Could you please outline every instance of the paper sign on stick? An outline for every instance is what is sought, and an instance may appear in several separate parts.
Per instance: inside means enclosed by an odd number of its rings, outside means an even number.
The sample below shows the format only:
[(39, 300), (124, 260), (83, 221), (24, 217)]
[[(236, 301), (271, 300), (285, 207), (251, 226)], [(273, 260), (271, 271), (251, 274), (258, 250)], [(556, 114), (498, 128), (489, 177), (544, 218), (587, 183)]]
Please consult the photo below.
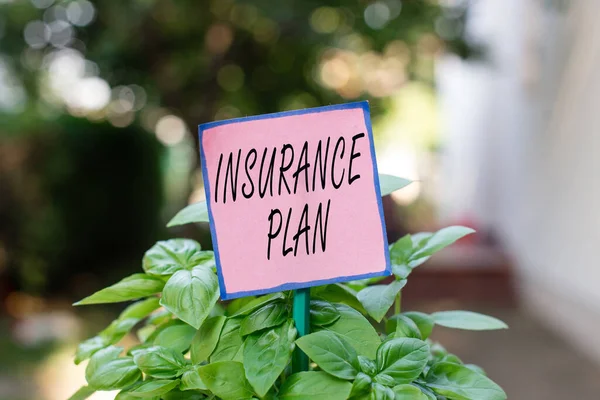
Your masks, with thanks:
[(294, 289), (391, 274), (390, 264), (374, 149), (368, 102), (353, 103), (220, 121), (199, 125), (201, 158), (213, 245), (223, 299)]

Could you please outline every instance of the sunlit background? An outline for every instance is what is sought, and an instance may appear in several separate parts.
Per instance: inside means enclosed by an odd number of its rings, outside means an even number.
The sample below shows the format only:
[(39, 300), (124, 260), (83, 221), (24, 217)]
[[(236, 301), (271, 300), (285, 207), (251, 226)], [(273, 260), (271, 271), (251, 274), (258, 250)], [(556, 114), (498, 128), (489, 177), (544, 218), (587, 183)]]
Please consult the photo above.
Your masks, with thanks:
[[(84, 383), (85, 363), (76, 367), (71, 360), (77, 343), (105, 326), (119, 310), (119, 306), (71, 307), (71, 303), (139, 269), (143, 253), (157, 240), (177, 236), (194, 238), (210, 249), (210, 234), (203, 224), (167, 229), (164, 225), (182, 206), (205, 199), (198, 157), (196, 125), (215, 120), (367, 99), (371, 104), (379, 171), (415, 180), (410, 186), (383, 199), (390, 242), (409, 232), (434, 230), (453, 223), (475, 227), (480, 234), (461, 241), (417, 270), (404, 290), (403, 306), (427, 311), (461, 308), (480, 310), (507, 320), (512, 330), (492, 333), (468, 333), (437, 329), (434, 336), (465, 361), (481, 364), (513, 399), (596, 399), (600, 390), (600, 298), (599, 283), (600, 195), (600, 28), (596, 21), (600, 3), (563, 0), (135, 0), (0, 0), (0, 400), (64, 400)], [(113, 399), (116, 393), (96, 392), (90, 399)]]

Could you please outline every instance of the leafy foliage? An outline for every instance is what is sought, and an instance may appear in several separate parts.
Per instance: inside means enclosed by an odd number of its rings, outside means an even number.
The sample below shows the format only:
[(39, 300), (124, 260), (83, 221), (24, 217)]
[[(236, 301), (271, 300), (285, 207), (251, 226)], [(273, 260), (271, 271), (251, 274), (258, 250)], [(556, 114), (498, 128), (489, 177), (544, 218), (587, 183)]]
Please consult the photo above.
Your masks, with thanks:
[(134, 300), (160, 292), (164, 286), (164, 282), (160, 279), (144, 274), (139, 273), (130, 276), (111, 286), (101, 290), (88, 297), (85, 298), (74, 305), (99, 304), (121, 302), (130, 300)]
[(503, 322), (493, 317), (467, 311), (445, 311), (433, 313), (431, 316), (436, 324), (447, 327), (452, 328), (471, 330), (487, 330), (506, 329), (509, 327)]
[(318, 364), (321, 369), (338, 378), (351, 380), (355, 378), (360, 369), (358, 356), (353, 347), (340, 336), (330, 331), (320, 331), (300, 338), (297, 342), (298, 346), (314, 361)]
[(309, 400), (343, 400), (347, 398), (350, 393), (351, 386), (348, 382), (335, 378), (324, 372), (309, 371), (311, 372), (302, 372), (291, 375), (282, 386), (279, 396), (282, 400), (288, 399)]
[[(75, 359), (76, 363), (91, 358), (86, 370), (87, 384), (73, 395), (71, 400), (84, 399), (99, 390), (121, 390), (116, 399), (152, 398), (164, 400), (218, 398), (225, 400), (249, 399), (342, 400), (346, 399), (435, 400), (504, 400), (507, 395), (477, 366), (466, 364), (429, 338), (435, 326), (474, 330), (506, 329), (506, 324), (495, 318), (467, 311), (443, 311), (430, 314), (415, 311), (403, 312), (399, 309), (401, 292), (412, 270), (427, 260), (431, 255), (473, 231), (469, 228), (449, 227), (434, 233), (407, 235), (389, 246), (395, 275), (387, 285), (381, 278), (313, 288), (310, 308), (312, 333), (298, 338), (292, 318), (292, 293), (282, 292), (246, 299), (240, 299), (224, 304), (218, 303), (218, 281), (213, 267), (212, 252), (203, 251), (198, 243), (187, 239), (177, 239), (158, 243), (146, 253), (143, 263), (144, 273), (136, 274), (75, 304), (109, 303), (147, 297), (126, 308), (117, 319), (96, 336), (80, 344)], [(309, 371), (290, 374), (291, 359), (296, 347), (308, 355), (316, 367)], [(136, 328), (140, 343), (124, 354), (124, 349), (114, 345)]]
[(218, 281), (216, 274), (209, 268), (203, 266), (199, 266), (189, 270), (181, 270), (176, 272), (167, 282), (164, 288), (160, 304), (180, 319), (198, 329), (207, 317), (219, 298)]

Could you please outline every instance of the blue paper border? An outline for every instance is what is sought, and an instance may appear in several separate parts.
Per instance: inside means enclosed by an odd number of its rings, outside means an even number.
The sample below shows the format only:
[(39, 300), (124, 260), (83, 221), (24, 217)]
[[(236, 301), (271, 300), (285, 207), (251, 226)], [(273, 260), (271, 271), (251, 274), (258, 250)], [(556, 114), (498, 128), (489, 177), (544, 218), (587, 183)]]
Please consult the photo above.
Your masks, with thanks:
[(229, 300), (241, 297), (258, 295), (287, 290), (291, 290), (334, 283), (391, 275), (391, 264), (380, 188), (372, 128), (368, 101), (362, 101), (335, 105), (267, 114), (232, 119), (199, 124), (198, 129), (202, 175), (208, 177), (208, 170), (206, 164), (203, 143), (203, 134), (206, 130), (219, 126), (236, 123), (314, 113), (361, 108), (363, 112), (364, 119), (370, 144), (370, 151), (373, 164), (374, 186), (380, 216), (386, 265), (384, 270), (367, 274), (348, 276), (342, 276), (329, 279), (304, 282), (292, 282), (274, 287), (256, 290), (228, 293), (224, 282), (219, 253), (217, 236), (211, 206), (211, 194), (209, 181), (206, 177), (204, 182), (207, 207), (209, 218), (209, 223), (221, 295), (222, 300)]

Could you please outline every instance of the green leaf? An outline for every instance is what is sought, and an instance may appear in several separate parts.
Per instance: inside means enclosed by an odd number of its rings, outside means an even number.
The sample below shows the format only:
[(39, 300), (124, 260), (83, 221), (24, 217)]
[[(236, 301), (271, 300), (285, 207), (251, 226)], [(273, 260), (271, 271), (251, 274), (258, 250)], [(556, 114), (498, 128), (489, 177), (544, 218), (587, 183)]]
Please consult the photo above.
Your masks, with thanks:
[(433, 364), (434, 362), (438, 362), (442, 360), (448, 353), (446, 349), (440, 344), (436, 342), (430, 344), (430, 357), (429, 364)]
[[(145, 342), (149, 344), (152, 344), (155, 339), (162, 331), (171, 326), (183, 324), (184, 322), (181, 321), (177, 319), (168, 319), (168, 320), (155, 327), (154, 331), (147, 337)], [(152, 326), (154, 325), (149, 325)]]
[(259, 297), (254, 299), (246, 304), (237, 311), (231, 315), (232, 317), (248, 315), (254, 311), (272, 302), (279, 300), (284, 300), (285, 298), (284, 294), (280, 292), (276, 292)]
[(475, 232), (473, 229), (460, 226), (453, 226), (444, 228), (435, 233), (423, 243), (420, 246), (419, 250), (412, 254), (411, 260), (416, 260), (420, 258), (427, 257), (455, 242), (465, 236)]
[(173, 318), (173, 314), (168, 310), (164, 308), (160, 308), (157, 312), (151, 314), (148, 318), (147, 322), (148, 324), (159, 325), (163, 324), (169, 321)]
[(324, 372), (311, 371), (307, 372), (300, 372), (289, 376), (281, 387), (279, 393), (279, 400), (346, 400), (351, 392), (352, 384), (348, 382), (334, 377)]
[(147, 345), (147, 343), (146, 343), (150, 336), (154, 336), (155, 338), (154, 332), (156, 331), (157, 327), (153, 325), (147, 325), (138, 329), (136, 333), (138, 339), (143, 345)]
[[(427, 261), (430, 257), (429, 250), (426, 246), (435, 234), (427, 232), (424, 232), (411, 235), (406, 235), (394, 243), (390, 247), (390, 258), (392, 266), (392, 271), (395, 276), (401, 279), (405, 279), (409, 276), (413, 269)], [(442, 249), (438, 247), (435, 251)]]
[(508, 327), (505, 323), (500, 320), (493, 317), (473, 312), (455, 310), (457, 311), (448, 311), (436, 312), (431, 315), (435, 323), (435, 324), (450, 328), (469, 330), (490, 330), (507, 329)]
[(453, 354), (446, 354), (441, 360), (441, 362), (448, 362), (458, 364), (463, 364), (462, 360), (457, 356)]
[(482, 400), (505, 400), (507, 397), (505, 393), (498, 385), (488, 378), (464, 366), (456, 364), (441, 362), (433, 365), (429, 371), (426, 377), (427, 386), (436, 393), (454, 400), (469, 400), (473, 399)]
[(165, 286), (162, 295), (161, 304), (167, 309), (180, 319), (198, 329), (209, 314), (219, 297), (219, 293), (218, 280), (216, 275), (209, 267), (194, 267), (191, 271), (185, 270), (180, 270), (170, 277)]
[(445, 398), (441, 396), (438, 398), (435, 393), (425, 386), (425, 383), (419, 380), (418, 382), (414, 382), (411, 384), (421, 390), (422, 393), (425, 397), (422, 399), (419, 398), (419, 400), (444, 400)]
[(243, 354), (242, 350), (243, 344), (243, 340), (240, 334), (240, 324), (241, 322), (239, 318), (228, 318), (225, 322), (221, 332), (221, 334), (214, 350), (210, 356), (210, 361), (211, 363), (219, 361), (237, 361), (242, 362), (243, 358)]
[[(209, 317), (224, 316), (225, 316), (226, 312), (225, 306), (222, 303), (218, 302), (217, 302), (213, 308), (211, 310)], [(216, 272), (216, 269), (212, 269), (215, 270)]]
[(134, 318), (140, 320), (148, 316), (154, 311), (160, 307), (159, 301), (159, 297), (152, 297), (147, 299), (134, 303), (130, 305), (119, 315), (119, 319), (123, 319)]
[(162, 400), (202, 400), (207, 398), (205, 395), (197, 391), (192, 391), (190, 390), (186, 391), (182, 391), (178, 389), (174, 389), (167, 393), (162, 396)]
[(434, 234), (429, 232), (422, 232), (411, 235), (411, 239), (413, 244), (413, 248), (410, 256), (407, 261), (407, 265), (411, 270), (426, 262), (431, 256), (429, 255), (420, 255), (419, 252), (427, 245), (428, 241), (432, 238)]
[(166, 328), (158, 333), (153, 342), (155, 346), (167, 347), (184, 354), (189, 349), (193, 338), (197, 331), (192, 327), (184, 323), (180, 323)]
[(361, 371), (369, 376), (374, 377), (377, 373), (377, 368), (375, 363), (371, 360), (366, 357), (362, 356), (358, 356), (359, 363)]
[(385, 342), (378, 348), (376, 360), (378, 372), (388, 375), (394, 379), (397, 384), (410, 383), (418, 377), (426, 366), (429, 354), (429, 346), (424, 342), (420, 340), (412, 338), (395, 338)]
[(182, 375), (181, 380), (180, 390), (186, 391), (187, 390), (208, 390), (207, 386), (203, 382), (198, 371), (198, 367), (195, 367), (189, 370), (188, 370)]
[(160, 398), (163, 400), (203, 400), (208, 398), (206, 395), (196, 390), (181, 391), (180, 389), (175, 389), (165, 394)]
[(297, 333), (292, 320), (290, 320), (279, 327), (267, 331), (254, 333), (247, 337), (244, 345), (243, 358), (243, 364), (247, 379), (260, 397), (264, 397), (279, 376), (288, 364), (291, 358), (294, 347), (294, 340)]
[(406, 280), (411, 273), (412, 272), (412, 268), (411, 268), (406, 264), (392, 264), (392, 273), (398, 278), (404, 280)]
[(358, 300), (356, 292), (345, 285), (336, 283), (318, 287), (311, 288), (311, 295), (312, 297), (328, 301), (332, 303), (343, 303), (353, 308), (361, 313), (367, 314), (362, 305)]
[(395, 394), (392, 389), (383, 385), (379, 383), (372, 383), (372, 390), (370, 398), (372, 400), (395, 400)]
[(411, 239), (413, 244), (413, 250), (418, 250), (423, 248), (431, 238), (434, 234), (435, 233), (429, 232), (420, 232), (411, 235)]
[(100, 337), (104, 338), (107, 344), (114, 344), (121, 340), (139, 321), (139, 318), (129, 318), (125, 319), (119, 319), (112, 322), (109, 326), (99, 333)]
[(114, 390), (123, 388), (131, 385), (141, 378), (141, 373), (131, 357), (119, 357), (119, 355), (124, 349), (120, 347), (111, 346), (104, 349), (97, 351), (91, 358), (89, 363), (86, 368), (85, 375), (89, 386), (97, 390)]
[(222, 361), (213, 363), (197, 368), (202, 380), (212, 393), (224, 400), (229, 400), (248, 399), (254, 396), (252, 388), (246, 378), (244, 372), (244, 368), (241, 363), (232, 361)]
[(350, 398), (366, 394), (369, 392), (372, 381), (371, 377), (363, 372), (359, 372), (353, 382), (350, 395)]
[(161, 279), (141, 273), (137, 273), (125, 278), (113, 285), (103, 289), (73, 304), (76, 305), (101, 304), (106, 303), (113, 303), (134, 300), (152, 295), (161, 291), (165, 284)]
[(390, 260), (393, 274), (398, 278), (405, 279), (409, 276), (412, 271), (408, 264), (411, 255), (413, 251), (413, 242), (411, 236), (408, 234), (398, 240), (390, 246)]
[[(128, 390), (132, 387), (121, 390), (115, 397), (114, 400), (136, 400), (139, 398), (130, 395)], [(156, 397), (154, 398), (149, 398), (152, 400), (160, 400), (160, 398)]]
[(394, 387), (396, 384), (395, 379), (388, 375), (383, 373), (379, 373), (374, 377), (374, 381), (382, 385), (390, 387)]
[(392, 335), (396, 338), (407, 337), (419, 339), (422, 339), (421, 333), (417, 325), (409, 318), (401, 314), (392, 317), (389, 321), (393, 321), (395, 325), (394, 335)]
[(407, 186), (413, 182), (407, 179), (391, 175), (385, 174), (379, 174), (379, 182), (381, 194), (382, 197), (390, 194), (395, 191), (403, 188)]
[(164, 241), (159, 241), (145, 253), (143, 260), (143, 268), (145, 272), (151, 275), (166, 276), (171, 275), (178, 271), (195, 267), (201, 265), (214, 258), (213, 252), (203, 252), (199, 243), (193, 240), (187, 239), (171, 239)]
[(256, 299), (256, 297), (250, 296), (246, 296), (248, 297), (243, 297), (237, 298), (228, 302), (227, 305), (226, 310), (226, 314), (229, 316), (233, 315), (240, 310), (245, 306), (250, 303)]
[(268, 304), (263, 307), (256, 310), (247, 316), (241, 321), (240, 328), (240, 334), (243, 336), (262, 330), (277, 326), (285, 322), (288, 317), (288, 312), (284, 303), (280, 302), (274, 302)]
[(392, 389), (395, 394), (395, 400), (428, 400), (428, 397), (417, 387), (413, 385), (406, 384), (396, 386)]
[(387, 276), (378, 276), (380, 277), (367, 278), (359, 280), (355, 280), (343, 283), (344, 286), (354, 291), (354, 292), (358, 292), (368, 286), (379, 282), (387, 278)]
[(109, 345), (107, 339), (97, 336), (86, 340), (78, 345), (76, 352), (74, 361), (76, 365), (89, 358), (98, 351), (108, 346)]
[(146, 349), (135, 350), (133, 353), (133, 360), (138, 367), (146, 374), (157, 379), (165, 379), (174, 378), (182, 374), (181, 369), (185, 367), (186, 363), (181, 353), (179, 353), (169, 348), (154, 346)]
[(413, 241), (411, 235), (407, 234), (389, 246), (390, 258), (391, 262), (397, 264), (402, 264), (407, 263), (413, 251)]
[(320, 331), (302, 337), (296, 340), (296, 344), (323, 370), (328, 373), (339, 378), (351, 380), (356, 377), (360, 369), (358, 357), (356, 352), (348, 342), (341, 338), (338, 334), (328, 331)]
[(205, 201), (201, 201), (187, 206), (181, 210), (168, 222), (167, 227), (171, 227), (190, 223), (205, 222), (209, 222), (209, 219), (207, 205)]
[(68, 400), (84, 400), (91, 396), (94, 392), (95, 394), (95, 389), (92, 388), (88, 386), (83, 386), (72, 395)]
[(475, 372), (485, 376), (487, 375), (484, 370), (484, 369), (477, 365), (473, 364), (464, 364), (464, 366), (474, 371)]
[(421, 312), (412, 311), (402, 313), (402, 315), (411, 319), (415, 323), (419, 330), (422, 338), (424, 340), (430, 336), (434, 326), (434, 322), (433, 318), (429, 315)]
[(312, 300), (310, 303), (310, 320), (311, 324), (318, 326), (326, 326), (332, 324), (340, 318), (340, 314), (338, 310), (330, 303), (326, 301), (320, 300)]
[(378, 322), (380, 322), (386, 314), (400, 291), (406, 284), (407, 280), (397, 280), (388, 285), (376, 285), (367, 287), (359, 292), (357, 296), (358, 299), (370, 315)]
[(147, 349), (153, 346), (150, 345), (152, 344), (144, 343), (140, 343), (129, 348), (126, 353), (127, 356), (133, 356), (133, 353), (138, 350)]
[(155, 397), (160, 396), (170, 391), (179, 385), (180, 381), (178, 380), (152, 380), (141, 382), (140, 384), (129, 390), (126, 392), (131, 396), (141, 398)]
[(216, 347), (227, 317), (220, 316), (207, 318), (195, 335), (192, 341), (190, 351), (191, 355), (191, 359), (194, 364), (197, 364), (208, 359)]
[(362, 355), (370, 359), (374, 359), (378, 348), (381, 342), (380, 338), (376, 331), (368, 320), (359, 312), (348, 306), (341, 304), (334, 304), (340, 313), (340, 318), (332, 324), (318, 329), (321, 330), (327, 330), (337, 333), (355, 349), (358, 355)]

